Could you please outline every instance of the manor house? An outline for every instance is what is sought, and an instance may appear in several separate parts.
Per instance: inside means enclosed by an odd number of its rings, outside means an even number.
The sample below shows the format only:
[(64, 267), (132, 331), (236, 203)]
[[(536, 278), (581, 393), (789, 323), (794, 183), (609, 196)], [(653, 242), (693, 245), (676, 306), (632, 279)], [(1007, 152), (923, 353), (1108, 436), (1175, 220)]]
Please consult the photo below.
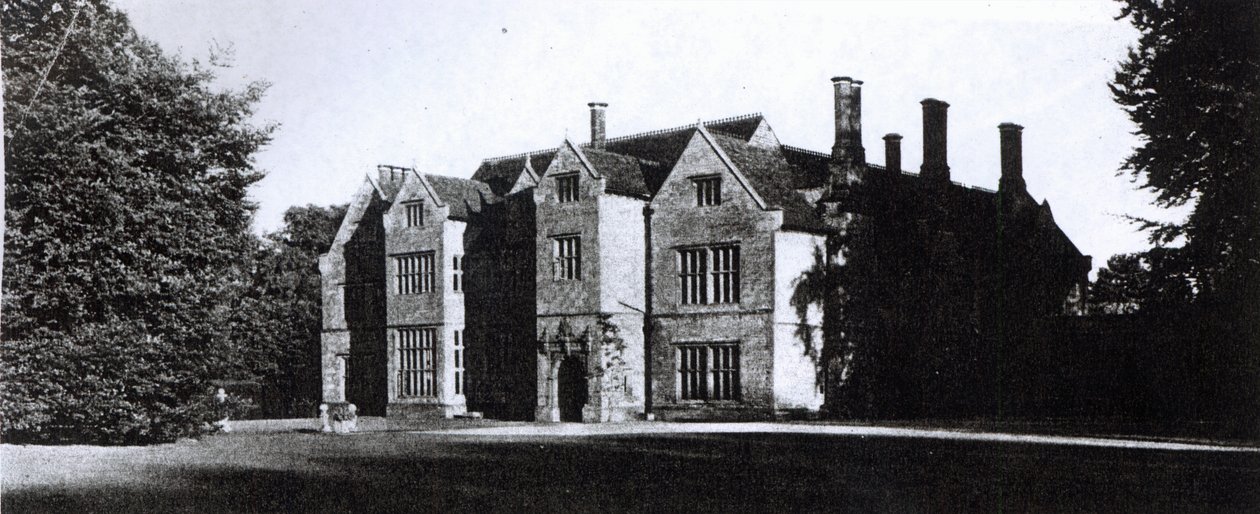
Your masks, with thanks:
[[(886, 134), (884, 166), (867, 164), (861, 138), (861, 80), (834, 78), (835, 147), (825, 153), (782, 144), (765, 117), (753, 114), (619, 137), (606, 137), (607, 104), (590, 103), (590, 142), (561, 141), (558, 147), (485, 160), (468, 180), (386, 165), (362, 181), (330, 250), (319, 260), (323, 283), (323, 401), (355, 403), (365, 416), (452, 416), (475, 410), (493, 418), (593, 422), (640, 418), (648, 413), (663, 419), (764, 419), (818, 412), (829, 383), (844, 380), (819, 361), (829, 305), (798, 290), (804, 275), (845, 259), (836, 242), (855, 217), (937, 217), (942, 243), (962, 256), (956, 272), (973, 286), (958, 307), (960, 317), (1011, 295), (1031, 295), (1018, 305), (1046, 316), (1080, 308), (1090, 264), (1054, 222), (1048, 203), (1037, 203), (1024, 187), (1018, 124), (998, 126), (1002, 167), (998, 191), (952, 183), (946, 158), (946, 102), (923, 100), (923, 163), (918, 174), (901, 169), (899, 134)], [(1005, 244), (1039, 258), (1025, 263), (1025, 285), (1015, 289), (993, 277)]]

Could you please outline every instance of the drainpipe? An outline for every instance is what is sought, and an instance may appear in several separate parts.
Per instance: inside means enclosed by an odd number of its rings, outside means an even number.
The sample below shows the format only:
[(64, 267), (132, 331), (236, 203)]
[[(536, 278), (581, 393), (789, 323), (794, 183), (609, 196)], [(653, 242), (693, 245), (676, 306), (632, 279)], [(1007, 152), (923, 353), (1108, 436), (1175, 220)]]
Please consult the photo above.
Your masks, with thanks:
[(653, 342), (653, 292), (652, 225), (651, 220), (653, 211), (650, 205), (645, 205), (643, 210), (645, 242), (645, 262), (644, 277), (645, 281), (644, 324), (643, 330), (644, 344), (644, 368), (645, 372), (644, 389), (644, 395), (645, 419), (649, 421), (655, 420), (652, 410), (653, 398), (653, 360), (652, 356)]

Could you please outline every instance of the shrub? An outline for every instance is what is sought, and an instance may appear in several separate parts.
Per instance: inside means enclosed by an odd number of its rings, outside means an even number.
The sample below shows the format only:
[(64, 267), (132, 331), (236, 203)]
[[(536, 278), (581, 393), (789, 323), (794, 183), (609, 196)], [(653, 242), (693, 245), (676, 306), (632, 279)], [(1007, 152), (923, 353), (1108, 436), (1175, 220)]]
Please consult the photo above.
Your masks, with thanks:
[(196, 399), (214, 391), (198, 378), (199, 360), (182, 352), (164, 338), (150, 335), (137, 323), (87, 325), (68, 335), (44, 332), (22, 340), (0, 342), (0, 429), (7, 441), (63, 443), (134, 444), (169, 441), (199, 434), (204, 424), (216, 418), (215, 405)]

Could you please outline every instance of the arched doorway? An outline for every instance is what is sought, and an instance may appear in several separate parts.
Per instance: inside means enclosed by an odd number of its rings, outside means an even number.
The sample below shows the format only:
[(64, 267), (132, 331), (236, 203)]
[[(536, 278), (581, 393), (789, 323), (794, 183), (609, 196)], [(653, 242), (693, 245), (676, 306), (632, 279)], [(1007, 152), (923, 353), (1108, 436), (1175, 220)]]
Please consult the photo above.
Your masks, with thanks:
[(570, 355), (561, 362), (558, 372), (558, 399), (561, 421), (582, 422), (582, 410), (588, 399), (587, 381), (585, 359), (575, 355)]

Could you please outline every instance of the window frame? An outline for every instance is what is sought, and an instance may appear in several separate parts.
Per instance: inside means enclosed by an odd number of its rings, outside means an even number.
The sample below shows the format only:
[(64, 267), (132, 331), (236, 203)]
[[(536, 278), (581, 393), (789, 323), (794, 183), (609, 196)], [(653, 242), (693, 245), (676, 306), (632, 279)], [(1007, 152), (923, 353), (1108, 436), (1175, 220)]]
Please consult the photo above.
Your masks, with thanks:
[(679, 292), (678, 299), (679, 305), (739, 305), (742, 301), (742, 279), (743, 273), (741, 253), (741, 246), (738, 242), (703, 245), (695, 245), (676, 247), (676, 264)]
[(424, 204), (423, 200), (410, 200), (402, 203), (404, 208), (405, 222), (405, 226), (408, 228), (424, 226)]
[(742, 402), (742, 351), (740, 341), (706, 341), (704, 342), (682, 342), (674, 344), (675, 364), (675, 400), (681, 403), (731, 403)]
[(580, 174), (576, 172), (553, 175), (556, 182), (556, 195), (558, 203), (570, 203), (577, 202), (580, 197)]
[(582, 241), (581, 234), (563, 234), (551, 236), (553, 251), (553, 281), (582, 281)]
[(463, 339), (463, 329), (455, 329), (453, 332), (453, 360), (454, 382), (453, 386), (455, 395), (462, 395), (466, 394), (466, 383), (465, 385), (466, 373), (465, 366), (467, 358)]
[(464, 288), (465, 284), (463, 279), (464, 257), (463, 255), (452, 255), (452, 291), (459, 293), (464, 292)]
[(696, 207), (712, 207), (722, 205), (722, 175), (704, 175), (704, 176), (689, 177), (694, 184), (696, 196)]
[[(437, 279), (437, 259), (435, 251), (430, 251), (415, 252), (393, 255), (395, 263), (395, 292), (399, 295), (417, 295), (434, 293), (439, 289)], [(414, 258), (414, 263), (410, 260)]]
[(400, 327), (397, 331), (398, 372), (397, 395), (398, 399), (434, 399), (439, 397), (440, 383), (440, 375), (438, 371), (440, 360), (440, 333), (437, 326)]

